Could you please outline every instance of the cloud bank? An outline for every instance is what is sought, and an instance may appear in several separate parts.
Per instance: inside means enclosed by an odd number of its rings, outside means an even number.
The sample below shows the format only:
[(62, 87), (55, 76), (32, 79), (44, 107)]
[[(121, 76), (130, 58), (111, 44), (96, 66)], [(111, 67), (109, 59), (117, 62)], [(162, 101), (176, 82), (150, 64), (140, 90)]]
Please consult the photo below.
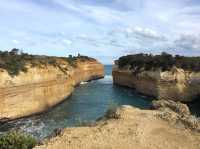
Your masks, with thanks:
[(24, 51), (36, 54), (44, 54), (62, 56), (70, 54), (75, 54), (79, 53), (95, 57), (104, 63), (111, 63), (116, 58), (122, 55), (132, 53), (145, 52), (158, 53), (164, 51), (174, 54), (193, 55), (200, 55), (200, 1), (198, 0), (138, 0), (83, 0), (27, 0), (2, 0), (0, 3), (0, 49), (5, 50), (15, 47), (23, 49)]

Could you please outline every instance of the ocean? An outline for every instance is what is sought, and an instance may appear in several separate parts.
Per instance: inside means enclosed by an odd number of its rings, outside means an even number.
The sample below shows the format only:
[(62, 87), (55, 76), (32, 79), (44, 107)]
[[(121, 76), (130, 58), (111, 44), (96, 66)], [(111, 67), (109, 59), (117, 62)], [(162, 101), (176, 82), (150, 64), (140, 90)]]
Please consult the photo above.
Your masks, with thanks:
[(0, 132), (5, 132), (13, 129), (17, 129), (31, 134), (39, 139), (42, 139), (50, 135), (56, 128), (73, 127), (78, 126), (82, 122), (89, 122), (94, 121), (105, 114), (110, 105), (131, 105), (139, 108), (146, 109), (151, 106), (151, 99), (147, 97), (141, 95), (137, 93), (132, 89), (113, 85), (112, 78), (112, 65), (105, 65), (105, 78), (89, 82), (84, 82), (79, 85), (75, 90), (72, 95), (63, 102), (53, 108), (47, 112), (37, 115), (26, 118), (24, 118), (10, 122), (0, 126)]

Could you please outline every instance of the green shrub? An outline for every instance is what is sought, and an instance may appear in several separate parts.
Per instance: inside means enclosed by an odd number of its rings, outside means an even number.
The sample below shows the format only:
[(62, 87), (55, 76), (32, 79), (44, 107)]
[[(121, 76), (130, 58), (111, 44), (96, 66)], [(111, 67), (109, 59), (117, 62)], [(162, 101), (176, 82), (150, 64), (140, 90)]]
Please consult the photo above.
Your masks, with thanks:
[(71, 55), (69, 55), (66, 59), (66, 60), (71, 66), (76, 67), (75, 60), (77, 59)]
[(10, 61), (7, 61), (5, 65), (9, 74), (12, 76), (17, 75), (21, 72), (20, 71), (26, 72), (27, 70), (26, 65), (25, 67), (25, 62), (24, 61), (19, 59), (15, 57), (14, 56), (11, 60), (10, 58)]
[(116, 103), (112, 102), (108, 105), (108, 106), (107, 110), (105, 114), (105, 117), (109, 119), (119, 119), (120, 117), (120, 115), (117, 111), (117, 109), (118, 105)]
[(167, 53), (163, 52), (161, 55), (157, 55), (145, 54), (142, 53), (133, 55), (121, 56), (117, 62), (120, 68), (127, 68), (128, 65), (128, 68), (133, 70), (136, 72), (138, 72), (143, 69), (146, 70), (154, 70), (158, 68), (159, 68), (163, 71), (169, 70), (174, 66), (187, 70), (194, 71), (200, 71), (200, 57), (192, 57), (178, 56), (180, 55), (173, 56)]
[(37, 143), (36, 139), (29, 135), (26, 135), (26, 134), (15, 131), (14, 131), (1, 135), (0, 136), (0, 149), (32, 149)]
[[(25, 53), (19, 51), (21, 50), (17, 49), (13, 49), (9, 52), (10, 51), (0, 51), (0, 68), (4, 69), (12, 76), (16, 76), (21, 72), (27, 72), (27, 70), (26, 65), (30, 63), (31, 67), (41, 67), (49, 65), (51, 65), (60, 69), (60, 70), (64, 72), (68, 71), (61, 67), (57, 57), (53, 56), (48, 56), (32, 55)], [(71, 65), (71, 66), (76, 67), (76, 62), (77, 60), (84, 61), (88, 61), (93, 60), (95, 59), (85, 56), (83, 56), (79, 54), (76, 58), (76, 56), (69, 55), (69, 57), (59, 57), (59, 59), (65, 60), (65, 61)]]

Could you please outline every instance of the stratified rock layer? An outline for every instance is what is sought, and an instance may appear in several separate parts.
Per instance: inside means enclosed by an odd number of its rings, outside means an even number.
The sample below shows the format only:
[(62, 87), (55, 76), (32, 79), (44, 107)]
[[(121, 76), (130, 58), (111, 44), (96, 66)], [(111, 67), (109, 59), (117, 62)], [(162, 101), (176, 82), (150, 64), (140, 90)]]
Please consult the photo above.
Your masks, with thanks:
[(195, 72), (185, 71), (182, 69), (175, 68), (175, 67), (170, 70), (172, 71), (163, 71), (159, 70), (151, 71), (143, 71), (136, 73), (130, 70), (126, 69), (120, 69), (116, 64), (113, 68), (113, 79), (114, 83), (119, 85), (126, 86), (136, 89), (137, 91), (141, 93), (149, 96), (153, 96), (159, 99), (164, 99), (178, 101), (182, 101), (186, 102), (191, 101), (200, 95), (200, 72)]
[[(6, 120), (18, 118), (42, 112), (61, 102), (73, 92), (75, 86), (82, 81), (86, 81), (103, 77), (104, 75), (104, 69), (103, 65), (98, 62), (94, 60), (82, 61), (77, 61), (77, 67), (73, 67), (69, 65), (65, 60), (60, 59), (60, 67), (55, 67), (51, 65), (44, 66), (40, 67), (28, 67), (28, 72), (25, 73), (21, 72), (18, 76), (12, 77), (4, 70), (0, 70), (0, 120)], [(62, 71), (62, 68), (66, 69), (69, 71)]]

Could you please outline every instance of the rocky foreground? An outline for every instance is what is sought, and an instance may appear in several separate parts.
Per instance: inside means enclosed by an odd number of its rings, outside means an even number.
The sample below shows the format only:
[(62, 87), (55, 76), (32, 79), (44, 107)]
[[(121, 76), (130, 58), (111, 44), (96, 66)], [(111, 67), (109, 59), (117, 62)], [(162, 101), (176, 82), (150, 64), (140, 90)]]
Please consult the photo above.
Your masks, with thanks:
[(105, 118), (93, 126), (67, 128), (61, 131), (59, 135), (48, 140), (44, 141), (43, 145), (35, 147), (35, 149), (102, 149), (134, 149), (132, 148), (141, 149), (200, 149), (200, 127), (198, 119), (190, 115), (188, 108), (184, 104), (161, 100), (153, 103), (154, 107), (158, 110), (142, 110), (135, 108), (131, 106), (123, 106), (119, 108), (115, 111), (111, 111), (107, 113), (107, 118)]

